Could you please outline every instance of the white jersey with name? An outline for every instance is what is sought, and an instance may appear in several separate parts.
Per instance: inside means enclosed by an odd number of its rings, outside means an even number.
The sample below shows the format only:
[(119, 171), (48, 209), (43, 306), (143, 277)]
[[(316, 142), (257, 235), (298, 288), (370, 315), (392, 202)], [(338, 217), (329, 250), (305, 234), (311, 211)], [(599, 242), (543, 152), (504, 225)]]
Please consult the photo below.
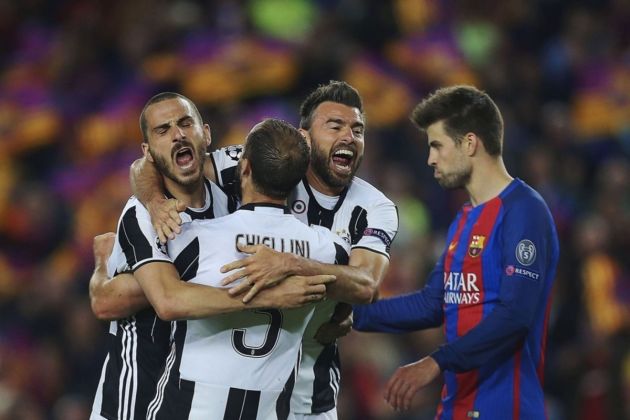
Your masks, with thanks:
[[(207, 418), (254, 420), (286, 419), (289, 412), (289, 398), (293, 372), (298, 360), (300, 345), (305, 328), (313, 313), (313, 304), (290, 310), (269, 309), (248, 310), (218, 315), (202, 319), (177, 322), (172, 369), (179, 369), (179, 380), (167, 385), (163, 402), (154, 416), (149, 411), (149, 418), (209, 419)], [(296, 219), (286, 207), (269, 204), (248, 204), (220, 220), (196, 221), (182, 224), (182, 233), (168, 243), (168, 253), (182, 264), (176, 264), (181, 276), (192, 282), (217, 287), (232, 287), (220, 285), (226, 275), (220, 272), (220, 267), (226, 263), (244, 257), (237, 249), (237, 244), (264, 244), (276, 250), (289, 252), (325, 263), (334, 263), (338, 259), (346, 259), (350, 248), (325, 228), (306, 226)]]
[[(396, 207), (384, 194), (367, 182), (356, 176), (348, 187), (337, 197), (328, 197), (310, 188), (306, 180), (300, 182), (289, 198), (288, 203), (293, 214), (305, 224), (323, 226), (341, 238), (353, 249), (362, 248), (389, 257), (390, 248), (398, 229), (398, 215)], [(314, 339), (315, 333), (322, 324), (329, 321), (336, 305), (331, 299), (317, 304), (314, 314), (306, 329), (303, 341), (303, 355), (291, 402), (291, 411), (297, 413), (323, 413), (329, 411), (335, 407), (340, 384), (340, 368), (338, 350), (336, 342), (324, 347)], [(212, 153), (211, 158), (217, 177), (217, 182), (229, 196), (233, 194), (236, 183), (235, 170), (242, 148), (241, 146), (229, 146)]]
[[(124, 420), (129, 419), (144, 419), (151, 401), (155, 396), (158, 382), (170, 349), (171, 328), (169, 323), (160, 320), (150, 306), (127, 318), (110, 322), (109, 348), (95, 396), (90, 419)], [(114, 247), (108, 262), (108, 275), (112, 277), (120, 273), (133, 272), (144, 264), (155, 262), (174, 263), (159, 243), (158, 236), (152, 225), (148, 211), (136, 197), (131, 197), (126, 204), (119, 220)], [(227, 215), (227, 197), (215, 184), (206, 180), (205, 185), (206, 198), (204, 207), (197, 209), (187, 209), (185, 213), (192, 219), (208, 219)]]

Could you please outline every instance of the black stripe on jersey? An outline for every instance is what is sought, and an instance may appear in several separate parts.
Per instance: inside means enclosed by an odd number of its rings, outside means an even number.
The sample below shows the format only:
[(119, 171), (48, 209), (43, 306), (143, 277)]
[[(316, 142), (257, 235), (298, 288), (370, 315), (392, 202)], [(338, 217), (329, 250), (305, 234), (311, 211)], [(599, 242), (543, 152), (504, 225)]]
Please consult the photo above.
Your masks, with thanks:
[(180, 276), (181, 280), (187, 281), (195, 277), (199, 268), (199, 241), (197, 237), (186, 246), (178, 255), (174, 262), (174, 264)]
[(335, 259), (335, 264), (342, 265), (348, 265), (349, 261), (349, 256), (345, 249), (340, 245), (336, 243), (334, 243), (336, 252)]
[(339, 375), (340, 363), (338, 350), (336, 341), (325, 346), (316, 361), (313, 368), (315, 376), (313, 387), (313, 392), (311, 413), (322, 413), (330, 410), (335, 407), (336, 399), (336, 395), (339, 385)]
[(277, 420), (287, 420), (289, 415), (290, 409), (290, 402), (294, 387), (297, 374), (298, 367), (296, 366), (290, 375), (283, 389), (276, 402), (276, 412)]
[(349, 225), (349, 231), (351, 238), (351, 244), (353, 245), (357, 244), (364, 234), (364, 232), (368, 225), (367, 216), (367, 211), (363, 208), (359, 206), (355, 206), (355, 208), (353, 209)]
[(128, 266), (133, 267), (139, 261), (151, 258), (153, 254), (151, 245), (144, 235), (139, 225), (136, 214), (136, 205), (127, 210), (121, 219), (118, 238), (123, 252), (126, 258)]
[(309, 204), (307, 212), (308, 222), (310, 226), (312, 224), (327, 227), (325, 228), (331, 229), (334, 221), (334, 216), (341, 206), (347, 194), (349, 188), (347, 187), (342, 191), (334, 208), (329, 210), (319, 205), (305, 177), (302, 181), (305, 188), (309, 196)]
[[(212, 190), (210, 182), (207, 178), (203, 178), (206, 189), (209, 196), (209, 203), (208, 208), (202, 211), (195, 211), (188, 208), (185, 211), (186, 214), (190, 215), (192, 220), (205, 219), (212, 219), (215, 217), (213, 208), (214, 198), (212, 194)], [(174, 199), (174, 196), (167, 190), (164, 195), (169, 199)]]
[(230, 388), (223, 420), (256, 420), (261, 392), (236, 388)]

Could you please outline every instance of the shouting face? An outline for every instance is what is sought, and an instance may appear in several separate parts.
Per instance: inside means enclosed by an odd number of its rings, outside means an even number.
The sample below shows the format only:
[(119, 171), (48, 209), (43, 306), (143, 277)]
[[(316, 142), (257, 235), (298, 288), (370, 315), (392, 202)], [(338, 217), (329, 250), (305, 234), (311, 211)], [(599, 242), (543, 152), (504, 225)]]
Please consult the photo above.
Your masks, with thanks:
[(195, 185), (203, 178), (203, 163), (205, 159), (206, 149), (210, 142), (209, 126), (203, 124), (198, 114), (187, 100), (180, 98), (174, 98), (152, 104), (146, 109), (147, 132), (148, 142), (145, 147), (149, 160), (154, 162), (160, 173), (173, 182), (184, 187)]
[(360, 165), (364, 150), (364, 119), (359, 109), (338, 103), (326, 101), (320, 104), (315, 110), (313, 114), (311, 125), (308, 131), (311, 147), (311, 159), (309, 171), (329, 190), (338, 193), (345, 187), (349, 185)]

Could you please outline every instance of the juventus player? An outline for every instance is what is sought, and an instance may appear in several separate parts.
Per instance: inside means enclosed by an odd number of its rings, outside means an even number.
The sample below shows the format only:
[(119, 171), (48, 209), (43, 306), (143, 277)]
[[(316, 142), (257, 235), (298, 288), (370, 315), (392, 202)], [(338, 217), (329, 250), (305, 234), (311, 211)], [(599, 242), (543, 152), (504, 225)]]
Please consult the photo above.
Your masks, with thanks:
[[(293, 378), (287, 384), (296, 363), (304, 329), (313, 312), (313, 305), (291, 310), (269, 309), (239, 312), (196, 320), (178, 322), (175, 333), (176, 353), (173, 369), (179, 368), (179, 381), (170, 381), (164, 395), (164, 402), (155, 415), (150, 406), (148, 419), (203, 419), (214, 418), (252, 420), (286, 419), (289, 413), (289, 399)], [(223, 264), (240, 256), (238, 244), (257, 243), (324, 263), (347, 262), (349, 247), (338, 237), (323, 227), (310, 227), (297, 220), (286, 206), (288, 195), (305, 174), (309, 159), (307, 142), (294, 127), (280, 120), (268, 119), (255, 126), (248, 135), (242, 157), (237, 168), (242, 194), (242, 206), (234, 213), (219, 220), (196, 221), (183, 224), (181, 234), (168, 243), (169, 255), (176, 259), (191, 262), (182, 266), (180, 274), (191, 278), (191, 282), (219, 286), (224, 276), (219, 270)], [(286, 383), (288, 392), (282, 394)]]
[[(364, 153), (364, 117), (361, 97), (353, 87), (344, 82), (332, 81), (312, 92), (301, 105), (300, 131), (311, 144), (311, 161), (306, 176), (289, 196), (289, 205), (293, 214), (305, 223), (325, 226), (351, 245), (349, 264), (345, 266), (331, 266), (312, 261), (287, 253), (280, 253), (259, 245), (241, 248), (252, 255), (223, 267), (224, 272), (240, 268), (238, 272), (226, 278), (225, 285), (245, 277), (253, 284), (245, 296), (245, 302), (258, 292), (292, 274), (309, 274), (332, 273), (338, 279), (327, 287), (328, 300), (318, 304), (303, 340), (303, 356), (291, 403), (291, 411), (298, 417), (317, 419), (337, 419), (336, 404), (340, 378), (339, 358), (336, 341), (320, 343), (315, 338), (321, 325), (327, 327), (347, 317), (347, 305), (333, 315), (336, 301), (354, 303), (368, 303), (374, 300), (389, 265), (389, 251), (398, 227), (398, 217), (395, 205), (378, 190), (355, 175)], [(135, 182), (134, 189), (140, 198), (149, 204), (154, 225), (162, 239), (179, 233), (181, 221), (173, 210), (179, 204), (174, 200), (167, 201), (157, 192), (151, 175), (154, 171), (144, 160), (135, 162), (131, 172)], [(236, 164), (240, 154), (240, 146), (231, 146), (212, 153), (213, 166), (206, 171), (206, 176), (213, 177), (222, 188), (229, 191), (235, 182)], [(232, 288), (232, 293), (237, 294), (245, 290), (244, 284)]]
[[(123, 318), (110, 324), (111, 345), (103, 367), (91, 414), (92, 419), (126, 419), (143, 418), (156, 391), (157, 383), (169, 350), (170, 324), (160, 321), (159, 317), (167, 320), (188, 317), (197, 317), (243, 309), (245, 305), (222, 290), (181, 281), (175, 268), (182, 262), (171, 259), (157, 241), (157, 234), (151, 225), (148, 212), (136, 198), (132, 197), (125, 207), (119, 221), (115, 247), (106, 267), (99, 265), (90, 282), (90, 292), (94, 312), (101, 318)], [(204, 179), (202, 171), (206, 148), (210, 141), (209, 126), (203, 123), (197, 109), (190, 100), (176, 93), (164, 93), (155, 96), (148, 101), (141, 114), (140, 123), (144, 139), (142, 146), (146, 158), (156, 164), (163, 176), (163, 182), (168, 192), (190, 208), (185, 211), (190, 219), (212, 218), (226, 214), (227, 200), (217, 186)], [(253, 305), (246, 305), (252, 308), (275, 306), (297, 306), (320, 296), (302, 279), (291, 286), (303, 286), (303, 293), (288, 293), (277, 287)], [(119, 295), (127, 298), (125, 312), (118, 311)], [(148, 307), (142, 291), (146, 294), (153, 307)], [(134, 274), (121, 274), (109, 281), (108, 276), (121, 273)]]

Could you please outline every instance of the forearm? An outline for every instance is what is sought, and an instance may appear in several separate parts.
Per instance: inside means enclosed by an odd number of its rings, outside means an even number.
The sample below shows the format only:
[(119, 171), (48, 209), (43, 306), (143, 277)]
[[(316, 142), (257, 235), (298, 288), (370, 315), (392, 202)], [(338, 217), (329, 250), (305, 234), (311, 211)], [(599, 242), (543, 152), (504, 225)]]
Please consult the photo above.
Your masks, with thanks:
[(265, 300), (266, 295), (262, 293), (247, 304), (243, 303), (240, 297), (233, 297), (229, 295), (227, 289), (218, 288), (180, 281), (176, 284), (172, 283), (164, 292), (162, 296), (151, 298), (152, 304), (158, 315), (163, 320), (168, 321), (184, 319), (196, 319), (209, 317), (215, 315), (239, 311), (245, 309), (255, 309), (273, 306), (271, 302)]
[(133, 162), (130, 169), (130, 183), (133, 194), (146, 206), (157, 197), (164, 199), (164, 187), (163, 180), (153, 163), (149, 162), (145, 157), (143, 157)]
[(144, 294), (140, 286), (131, 274), (120, 274), (111, 279), (108, 276), (104, 266), (97, 266), (90, 280), (89, 291), (92, 310), (97, 318), (103, 320), (113, 320), (127, 317), (149, 306), (149, 303)]
[(373, 277), (372, 273), (368, 270), (357, 266), (347, 265), (327, 264), (312, 260), (296, 256), (292, 254), (286, 254), (291, 256), (291, 261), (289, 264), (291, 270), (290, 274), (308, 276), (312, 275), (327, 274), (335, 275), (337, 280), (333, 283), (327, 285), (327, 295), (332, 299), (354, 304), (369, 303), (372, 301), (378, 287), (378, 283)]
[(353, 328), (358, 331), (369, 332), (404, 333), (422, 329), (436, 327), (442, 324), (443, 314), (440, 296), (432, 296), (432, 290), (426, 288), (414, 293), (381, 300), (369, 305), (353, 305), (353, 312), (354, 321)]

